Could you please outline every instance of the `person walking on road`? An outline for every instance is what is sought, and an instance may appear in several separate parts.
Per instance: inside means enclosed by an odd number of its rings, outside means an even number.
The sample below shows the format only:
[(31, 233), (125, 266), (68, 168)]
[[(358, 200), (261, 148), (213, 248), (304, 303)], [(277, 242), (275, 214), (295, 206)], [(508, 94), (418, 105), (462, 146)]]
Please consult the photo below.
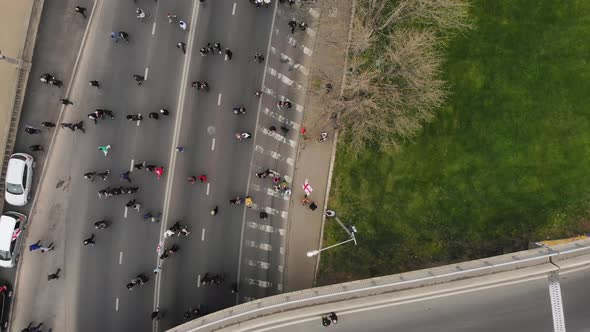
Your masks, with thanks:
[(183, 236), (187, 236), (192, 232), (188, 231), (188, 226), (184, 225), (185, 226), (182, 226), (180, 230), (180, 234), (185, 235)]
[(89, 85), (93, 87), (96, 87), (99, 91), (100, 89), (100, 83), (96, 80), (91, 80), (90, 82), (89, 80)]
[(84, 133), (85, 133), (84, 124), (84, 122), (82, 121), (79, 122), (74, 124), (73, 125), (72, 127), (74, 131), (77, 130), (79, 130), (83, 132)]
[(61, 123), (60, 126), (63, 130), (63, 128), (67, 128), (71, 130), (71, 131), (75, 131), (74, 126), (73, 128), (73, 124), (69, 123)]
[(40, 240), (35, 243), (29, 246), (29, 251), (33, 251), (41, 249), (43, 247), (40, 244), (41, 241)]
[(129, 181), (127, 182), (132, 183), (132, 181), (130, 177), (130, 171), (127, 171), (121, 174), (120, 175), (120, 181)]
[(154, 171), (156, 175), (157, 180), (158, 180), (162, 177), (164, 170), (164, 168), (160, 166), (154, 169)]
[(154, 320), (158, 321), (162, 318), (161, 314), (159, 310), (159, 307), (158, 307), (152, 312), (151, 317), (151, 319)]
[(53, 242), (51, 243), (46, 247), (41, 246), (41, 248), (39, 250), (42, 252), (40, 253), (44, 253), (48, 251), (53, 251), (54, 249), (54, 244)]
[(83, 243), (86, 247), (86, 245), (90, 245), (94, 246), (95, 245), (94, 236), (96, 235), (92, 234), (91, 233), (91, 237), (84, 240)]
[(108, 155), (109, 151), (109, 150), (111, 147), (110, 143), (109, 145), (103, 146), (99, 146), (98, 149), (99, 151), (103, 152), (105, 157)]
[(93, 112), (88, 114), (88, 118), (93, 121), (96, 126), (97, 122), (98, 116)]
[(145, 77), (137, 74), (134, 74), (133, 77), (136, 82), (137, 82), (138, 86), (142, 84), (145, 80)]
[(75, 12), (80, 14), (81, 15), (86, 19), (86, 9), (85, 7), (77, 6), (76, 6), (74, 10), (75, 10)]
[(48, 281), (54, 280), (55, 279), (59, 279), (59, 274), (61, 270), (59, 267), (56, 272), (48, 275)]
[(86, 179), (91, 181), (92, 182), (94, 181), (94, 177), (96, 174), (96, 172), (88, 172), (84, 173), (83, 177)]
[(25, 132), (29, 134), (33, 135), (41, 133), (41, 130), (37, 128), (27, 125), (25, 127)]
[(105, 172), (97, 173), (95, 174), (100, 177), (101, 177), (101, 179), (106, 181), (108, 177), (110, 174), (110, 170), (107, 169)]
[(263, 63), (264, 61), (264, 56), (260, 53), (256, 53), (254, 56), (254, 60), (260, 63)]
[(44, 150), (42, 146), (38, 144), (33, 145), (29, 146), (29, 149), (32, 153), (33, 152), (43, 151)]
[(181, 50), (183, 54), (186, 54), (186, 44), (183, 42), (178, 42), (176, 46)]
[(220, 42), (215, 42), (213, 46), (214, 50), (218, 50), (217, 51), (221, 56), (222, 52), (222, 48)]
[(72, 103), (69, 99), (65, 98), (61, 98), (63, 99), (60, 99), (60, 103), (63, 105), (74, 105), (73, 102)]
[(297, 26), (297, 21), (293, 18), (288, 22), (288, 26), (291, 28), (291, 32), (293, 35)]

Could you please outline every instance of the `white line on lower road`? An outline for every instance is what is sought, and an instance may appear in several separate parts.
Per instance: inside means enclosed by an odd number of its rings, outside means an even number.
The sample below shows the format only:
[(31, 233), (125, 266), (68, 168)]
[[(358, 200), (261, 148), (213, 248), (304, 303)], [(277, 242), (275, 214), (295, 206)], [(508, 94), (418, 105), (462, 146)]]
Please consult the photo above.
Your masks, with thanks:
[(127, 218), (128, 209), (129, 208), (125, 207), (124, 214), (124, 218)]
[(210, 183), (207, 183), (206, 194), (207, 195), (209, 195), (210, 185)]
[(217, 105), (220, 106), (221, 102), (221, 100), (222, 94), (220, 93), (219, 92)]
[(211, 150), (214, 151), (215, 145), (215, 138), (213, 138), (212, 141)]
[(204, 229), (203, 227), (202, 232), (201, 240), (204, 241), (205, 237), (205, 227)]
[(554, 271), (549, 273), (548, 279), (551, 304), (552, 312), (553, 316), (554, 332), (566, 332), (561, 291), (558, 273)]
[(200, 287), (201, 283), (201, 276), (199, 273), (197, 280), (197, 287)]
[(119, 305), (119, 298), (116, 298), (115, 309), (117, 311), (118, 311)]
[(234, 1), (232, 12), (232, 16), (235, 16), (236, 4)]
[(154, 22), (153, 25), (152, 31), (152, 35), (156, 34), (155, 33), (156, 27), (156, 22)]
[(144, 80), (147, 80), (148, 79), (149, 67), (146, 67), (144, 73)]
[(119, 259), (119, 265), (123, 264), (122, 263), (123, 256), (123, 252), (121, 251), (120, 250)]
[(132, 172), (133, 171), (134, 159), (132, 159), (130, 164), (130, 168), (129, 171)]

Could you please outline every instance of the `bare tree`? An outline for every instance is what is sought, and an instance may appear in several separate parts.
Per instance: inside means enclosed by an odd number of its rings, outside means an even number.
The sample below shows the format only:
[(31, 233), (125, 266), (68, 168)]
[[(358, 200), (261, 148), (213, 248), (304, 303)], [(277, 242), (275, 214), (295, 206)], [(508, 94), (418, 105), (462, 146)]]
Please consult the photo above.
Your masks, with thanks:
[(424, 124), (434, 119), (436, 109), (443, 105), (448, 92), (444, 81), (438, 79), (443, 61), (442, 53), (436, 48), (436, 33), (431, 30), (421, 30), (401, 29), (393, 32), (388, 36), (391, 46), (378, 58), (379, 66), (369, 62), (361, 56), (352, 56), (350, 62), (350, 70), (347, 76), (346, 84), (342, 98), (334, 98), (326, 104), (331, 108), (339, 110), (340, 121), (346, 127), (345, 138), (349, 146), (355, 151), (361, 152), (368, 143), (375, 143), (380, 146), (399, 150), (405, 141), (416, 136)]
[[(457, 31), (463, 31), (474, 28), (473, 20), (469, 12), (472, 4), (466, 0), (401, 0), (393, 11), (386, 14), (377, 16), (379, 18), (376, 30), (383, 30), (393, 24), (405, 23), (416, 24), (416, 23), (431, 27), (436, 30)], [(368, 0), (370, 2), (386, 2), (388, 1)], [(377, 8), (380, 5), (372, 5)]]

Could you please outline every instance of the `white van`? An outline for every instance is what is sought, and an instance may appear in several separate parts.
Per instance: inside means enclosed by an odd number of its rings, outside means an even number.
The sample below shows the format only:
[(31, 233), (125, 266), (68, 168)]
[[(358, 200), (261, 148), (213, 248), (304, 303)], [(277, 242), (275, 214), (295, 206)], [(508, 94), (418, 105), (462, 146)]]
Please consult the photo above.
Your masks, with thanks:
[(24, 232), (27, 221), (27, 217), (23, 214), (17, 212), (7, 211), (0, 218), (0, 267), (10, 268), (13, 267), (18, 260), (19, 253), (23, 236), (22, 233)]

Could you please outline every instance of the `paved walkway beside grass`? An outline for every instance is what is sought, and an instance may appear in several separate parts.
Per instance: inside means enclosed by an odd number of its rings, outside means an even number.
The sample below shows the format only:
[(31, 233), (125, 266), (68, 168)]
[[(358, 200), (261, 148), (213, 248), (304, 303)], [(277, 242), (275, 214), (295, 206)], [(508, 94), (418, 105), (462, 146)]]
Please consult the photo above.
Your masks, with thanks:
[[(322, 89), (327, 82), (333, 84), (333, 94), (339, 93), (342, 81), (353, 0), (320, 0), (321, 15), (318, 31), (318, 42), (315, 53), (310, 86), (304, 117), (303, 126), (307, 131), (308, 140), (301, 140), (295, 169), (292, 201), (289, 214), (291, 219), (289, 223), (286, 259), (285, 292), (305, 289), (313, 287), (319, 256), (307, 257), (307, 251), (319, 249), (321, 243), (323, 215), (330, 178), (335, 146), (334, 135), (334, 124), (326, 119), (321, 96), (326, 90)], [(307, 178), (314, 191), (309, 197), (318, 207), (314, 212), (307, 206), (300, 205), (300, 200), (305, 197), (302, 185)], [(319, 144), (317, 140), (324, 130), (329, 133), (329, 141)]]

